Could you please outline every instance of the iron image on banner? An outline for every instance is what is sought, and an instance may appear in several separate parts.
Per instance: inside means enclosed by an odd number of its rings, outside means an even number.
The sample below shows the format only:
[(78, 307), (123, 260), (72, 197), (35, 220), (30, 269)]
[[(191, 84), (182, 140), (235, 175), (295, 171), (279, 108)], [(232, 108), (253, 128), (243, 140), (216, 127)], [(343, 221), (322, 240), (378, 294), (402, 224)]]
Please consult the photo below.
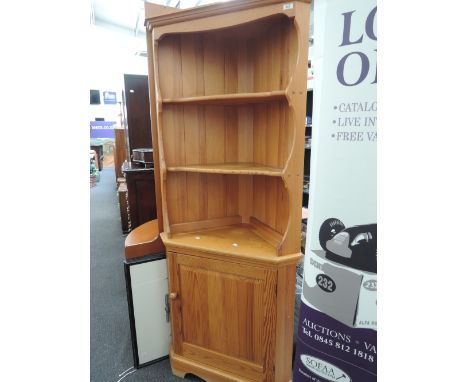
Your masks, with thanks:
[(314, 6), (314, 21), (315, 27), (313, 60), (315, 77), (313, 105), (309, 214), (304, 265), (304, 275), (296, 349), (293, 381), (337, 382), (375, 382), (377, 378), (377, 235), (376, 196), (377, 90), (377, 38), (376, 34), (377, 14), (376, 0), (316, 0)]

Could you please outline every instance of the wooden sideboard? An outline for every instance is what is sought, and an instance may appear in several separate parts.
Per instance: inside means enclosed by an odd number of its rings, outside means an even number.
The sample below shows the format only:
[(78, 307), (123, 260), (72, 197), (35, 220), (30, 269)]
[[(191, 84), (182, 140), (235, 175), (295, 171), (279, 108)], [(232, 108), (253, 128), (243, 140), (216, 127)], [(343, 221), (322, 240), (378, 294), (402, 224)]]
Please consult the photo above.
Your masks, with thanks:
[(122, 172), (126, 180), (127, 194), (127, 200), (128, 204), (130, 225), (129, 230), (133, 229), (147, 222), (157, 218), (157, 214), (155, 198), (155, 191), (154, 168), (144, 168), (133, 163), (125, 162), (122, 168)]

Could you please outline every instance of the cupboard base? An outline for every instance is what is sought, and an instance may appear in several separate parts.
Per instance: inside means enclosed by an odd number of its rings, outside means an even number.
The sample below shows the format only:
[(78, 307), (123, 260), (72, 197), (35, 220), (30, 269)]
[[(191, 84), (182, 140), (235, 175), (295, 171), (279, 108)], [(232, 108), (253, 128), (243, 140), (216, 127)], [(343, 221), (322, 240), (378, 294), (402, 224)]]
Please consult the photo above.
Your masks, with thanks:
[(193, 374), (203, 379), (207, 382), (253, 382), (252, 380), (240, 377), (195, 361), (184, 357), (174, 353), (172, 346), (170, 348), (170, 358), (172, 373), (179, 378), (184, 378), (186, 374)]

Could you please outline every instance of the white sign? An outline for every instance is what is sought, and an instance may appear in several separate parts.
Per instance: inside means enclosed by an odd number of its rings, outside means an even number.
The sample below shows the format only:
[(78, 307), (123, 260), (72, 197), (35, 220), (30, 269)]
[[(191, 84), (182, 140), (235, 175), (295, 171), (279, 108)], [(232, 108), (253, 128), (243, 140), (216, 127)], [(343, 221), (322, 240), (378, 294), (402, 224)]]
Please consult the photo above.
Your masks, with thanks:
[[(315, 76), (312, 133), (309, 214), (304, 271), (303, 302), (351, 327), (376, 328), (376, 287), (377, 283), (376, 254), (377, 233), (376, 200), (376, 183), (377, 101), (376, 97), (377, 77), (377, 64), (376, 7), (375, 0), (361, 0), (358, 5), (337, 0), (317, 1), (315, 5), (316, 23), (315, 36), (324, 36), (315, 40), (313, 61)], [(363, 287), (372, 283), (376, 284), (374, 291)], [(328, 290), (333, 284), (337, 290)]]
[(312, 59), (314, 70), (314, 88), (312, 114), (312, 136), (308, 222), (303, 286), (299, 319), (294, 376), (294, 382), (324, 381), (357, 382), (377, 382), (377, 320), (376, 316), (377, 288), (376, 146), (377, 140), (377, 37), (376, 33), (377, 13), (376, 0), (316, 0), (314, 8), (314, 46)]

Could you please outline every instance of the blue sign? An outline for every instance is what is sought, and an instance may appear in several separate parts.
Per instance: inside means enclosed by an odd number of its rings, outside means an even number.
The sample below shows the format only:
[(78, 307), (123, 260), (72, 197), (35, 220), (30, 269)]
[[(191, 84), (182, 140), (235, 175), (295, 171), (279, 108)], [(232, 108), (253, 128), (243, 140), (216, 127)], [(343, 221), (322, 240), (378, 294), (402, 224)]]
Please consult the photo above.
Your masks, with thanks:
[(103, 92), (104, 104), (115, 104), (117, 103), (117, 99), (116, 92), (106, 91)]
[(90, 137), (93, 138), (114, 138), (114, 129), (116, 122), (114, 121), (90, 121)]

